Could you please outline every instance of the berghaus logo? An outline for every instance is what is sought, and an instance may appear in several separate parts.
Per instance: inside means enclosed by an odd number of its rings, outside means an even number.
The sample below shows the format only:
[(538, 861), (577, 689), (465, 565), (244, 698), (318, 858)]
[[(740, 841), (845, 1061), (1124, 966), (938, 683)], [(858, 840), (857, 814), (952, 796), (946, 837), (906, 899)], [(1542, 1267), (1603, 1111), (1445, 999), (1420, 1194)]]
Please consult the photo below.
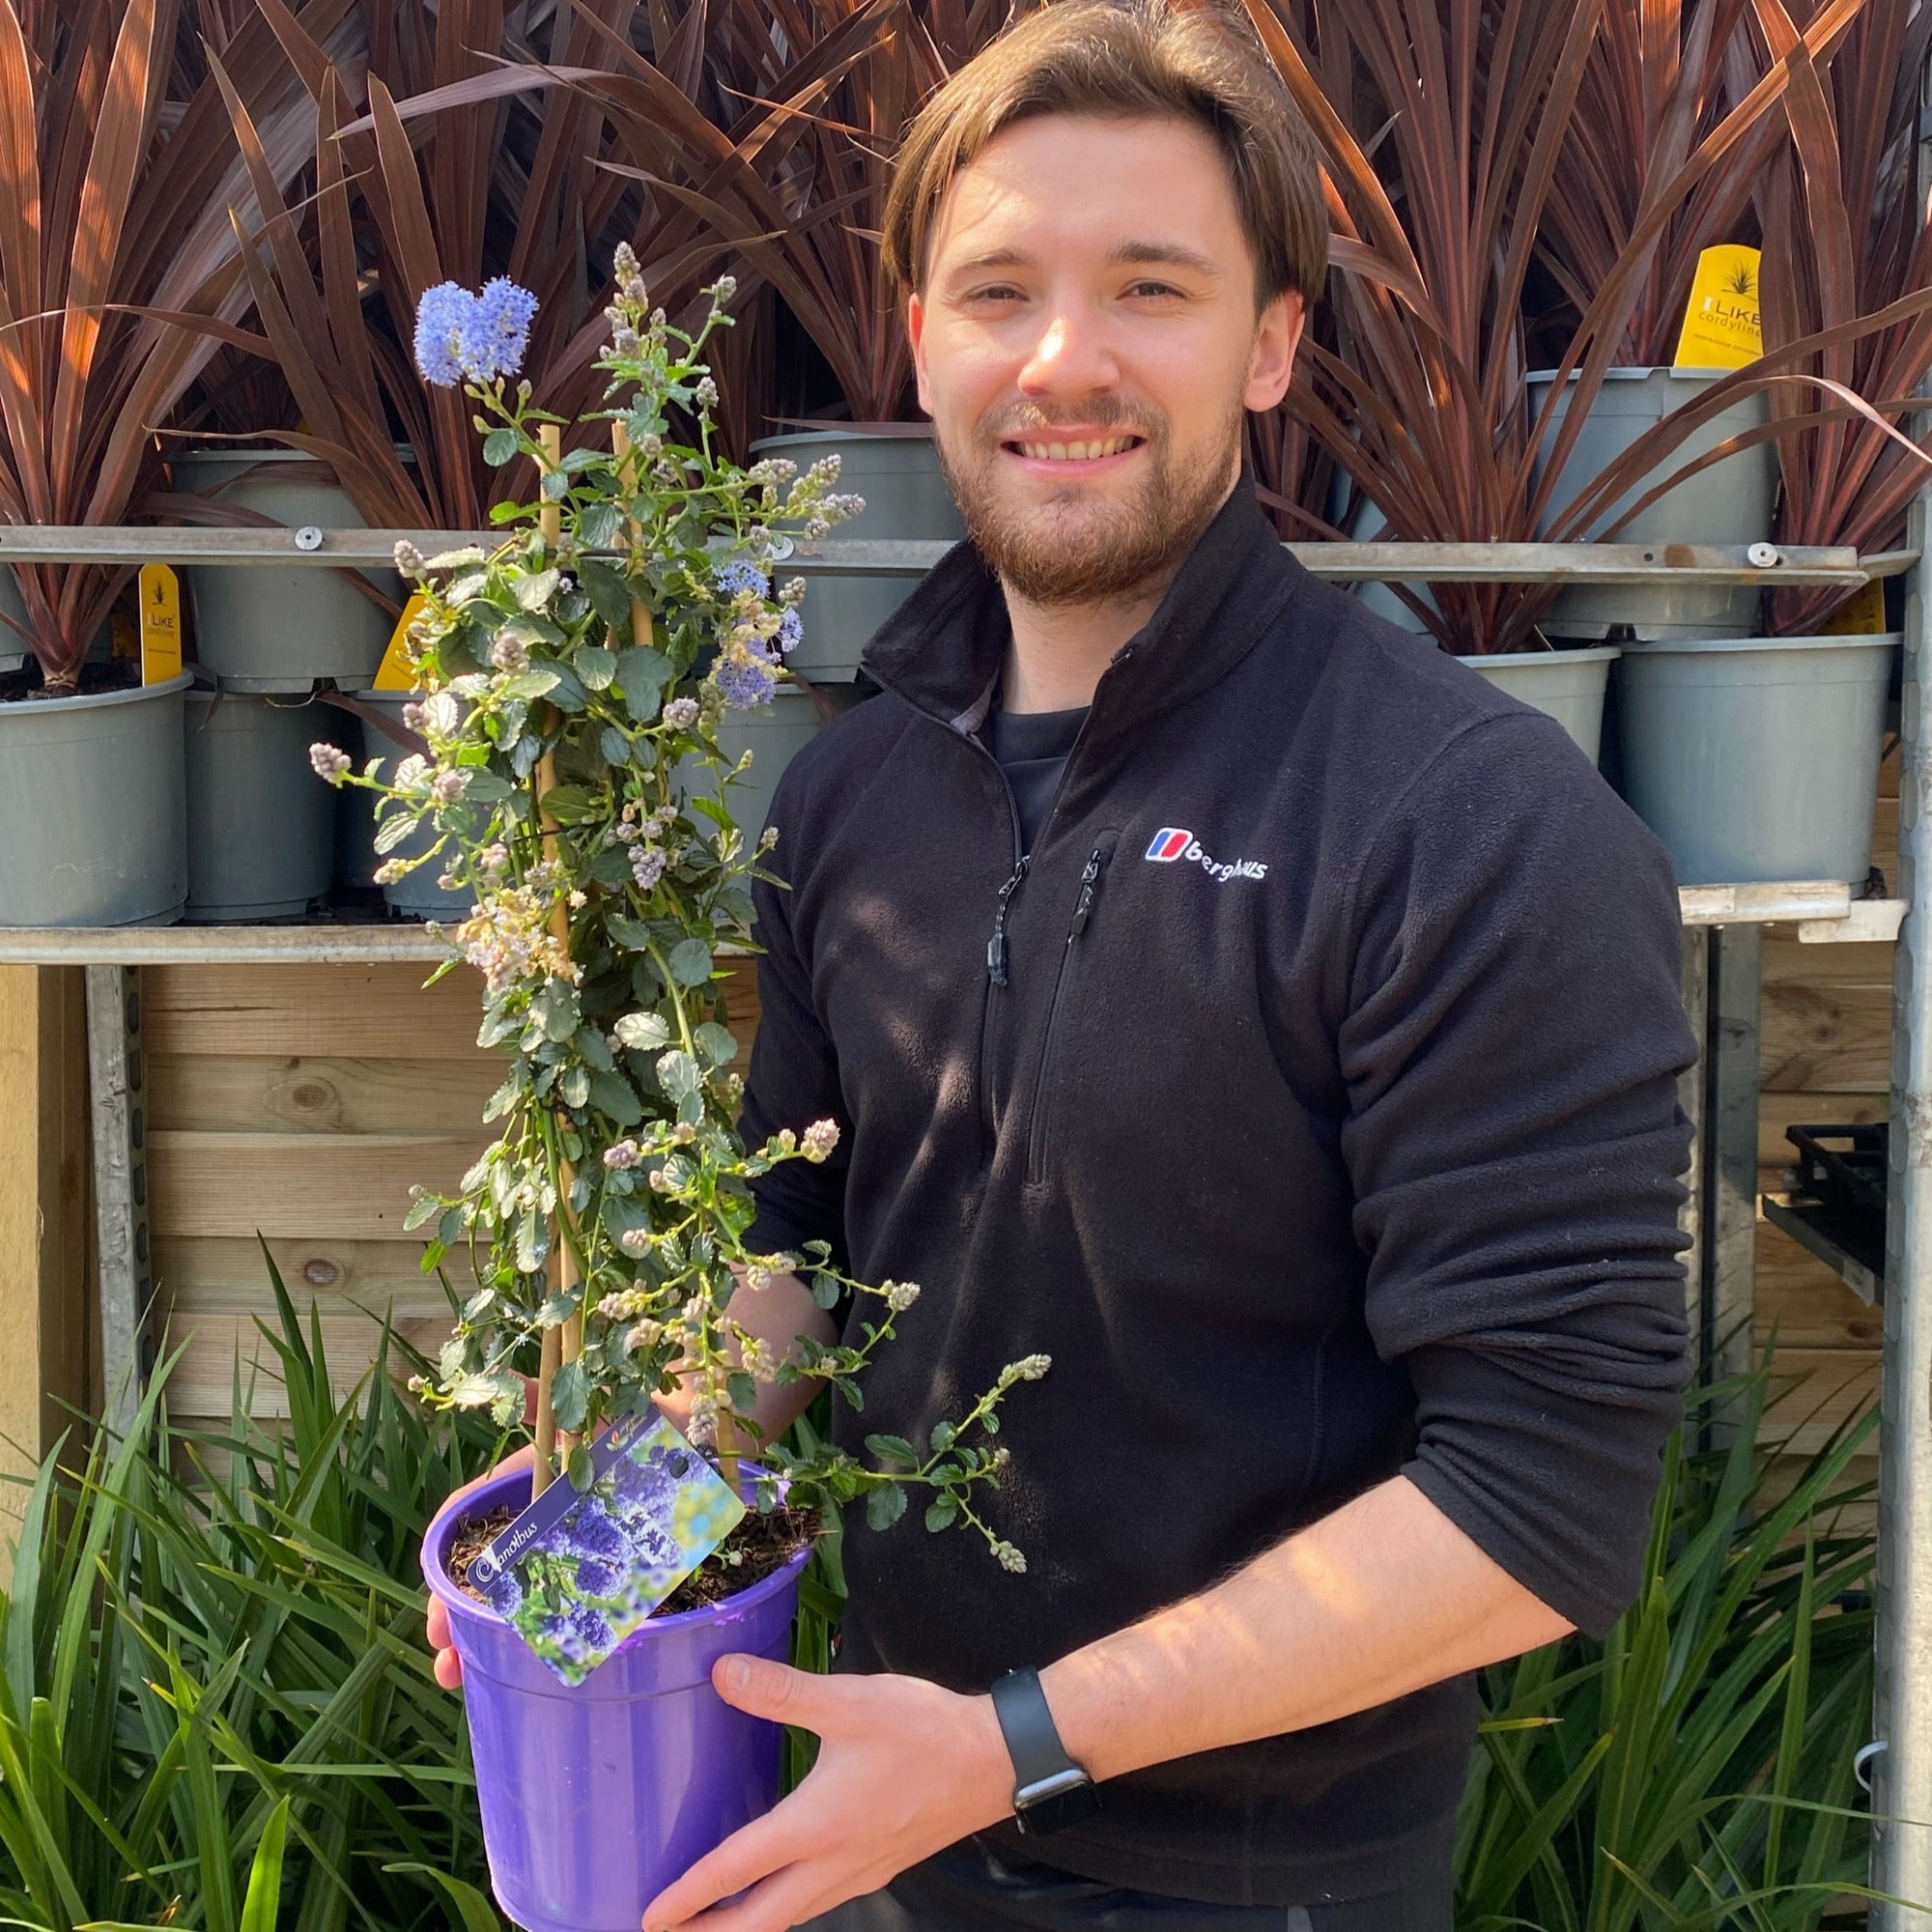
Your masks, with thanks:
[(1248, 860), (1219, 862), (1208, 857), (1191, 832), (1183, 829), (1168, 827), (1155, 832), (1144, 855), (1146, 861), (1164, 864), (1184, 861), (1198, 864), (1219, 883), (1237, 878), (1260, 880), (1265, 878), (1268, 868), (1266, 863)]

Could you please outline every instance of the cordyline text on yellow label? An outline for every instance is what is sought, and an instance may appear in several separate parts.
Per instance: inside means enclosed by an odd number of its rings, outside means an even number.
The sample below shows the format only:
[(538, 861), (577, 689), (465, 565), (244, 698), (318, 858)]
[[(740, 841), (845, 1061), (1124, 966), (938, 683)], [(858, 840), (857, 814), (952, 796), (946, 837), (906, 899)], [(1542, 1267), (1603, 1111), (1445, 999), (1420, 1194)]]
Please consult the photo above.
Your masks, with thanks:
[(175, 571), (166, 563), (151, 562), (142, 566), (138, 575), (139, 619), (142, 681), (145, 686), (164, 683), (180, 675), (184, 667), (179, 584)]
[(1760, 250), (1742, 244), (1719, 244), (1701, 251), (1673, 361), (1678, 368), (1740, 368), (1759, 358), (1763, 352), (1759, 285)]

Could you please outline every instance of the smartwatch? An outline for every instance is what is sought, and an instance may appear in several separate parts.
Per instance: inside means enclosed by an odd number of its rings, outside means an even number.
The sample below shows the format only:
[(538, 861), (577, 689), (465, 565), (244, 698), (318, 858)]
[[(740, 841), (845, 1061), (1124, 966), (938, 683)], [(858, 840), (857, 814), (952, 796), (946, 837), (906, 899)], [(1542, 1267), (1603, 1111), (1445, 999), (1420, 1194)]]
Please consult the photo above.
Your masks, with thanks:
[(1015, 1773), (1014, 1812), (1019, 1831), (1032, 1836), (1051, 1833), (1088, 1818), (1099, 1809), (1099, 1796), (1092, 1777), (1065, 1750), (1036, 1669), (1024, 1668), (1007, 1672), (990, 1686), (991, 1698)]

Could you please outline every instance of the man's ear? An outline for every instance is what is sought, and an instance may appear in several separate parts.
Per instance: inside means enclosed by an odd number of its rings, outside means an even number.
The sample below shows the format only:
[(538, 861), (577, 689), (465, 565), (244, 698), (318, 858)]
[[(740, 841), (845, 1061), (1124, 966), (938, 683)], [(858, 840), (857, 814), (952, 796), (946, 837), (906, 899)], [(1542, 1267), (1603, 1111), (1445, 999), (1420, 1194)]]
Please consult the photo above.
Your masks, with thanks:
[(1306, 311), (1302, 296), (1291, 290), (1275, 298), (1262, 312), (1257, 324), (1243, 397), (1246, 410), (1264, 412), (1278, 404), (1286, 393), (1292, 377), (1293, 358), (1305, 325)]
[(932, 413), (923, 345), (925, 311), (921, 294), (915, 292), (907, 298), (906, 325), (913, 356), (919, 404), (929, 417)]

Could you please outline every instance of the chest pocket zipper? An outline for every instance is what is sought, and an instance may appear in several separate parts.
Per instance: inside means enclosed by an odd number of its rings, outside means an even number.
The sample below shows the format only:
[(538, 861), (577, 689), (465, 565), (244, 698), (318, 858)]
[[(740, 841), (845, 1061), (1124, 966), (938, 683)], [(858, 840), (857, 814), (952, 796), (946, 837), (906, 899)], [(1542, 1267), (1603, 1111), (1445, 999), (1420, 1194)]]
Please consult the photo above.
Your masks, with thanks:
[(1082, 871), (1067, 933), (1059, 963), (1035, 1078), (1029, 1114), (1027, 1179), (1035, 1184), (1044, 1179), (1052, 1104), (1056, 1047), (1079, 945), (1090, 922), (1104, 867), (1111, 853), (1110, 845), (1094, 848)]

